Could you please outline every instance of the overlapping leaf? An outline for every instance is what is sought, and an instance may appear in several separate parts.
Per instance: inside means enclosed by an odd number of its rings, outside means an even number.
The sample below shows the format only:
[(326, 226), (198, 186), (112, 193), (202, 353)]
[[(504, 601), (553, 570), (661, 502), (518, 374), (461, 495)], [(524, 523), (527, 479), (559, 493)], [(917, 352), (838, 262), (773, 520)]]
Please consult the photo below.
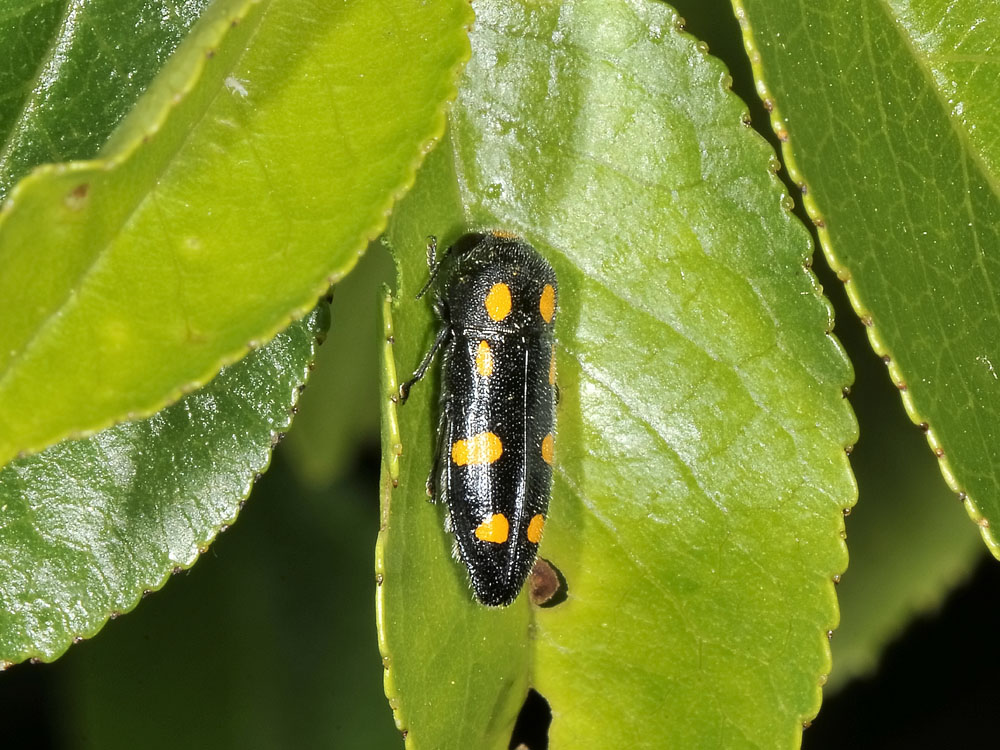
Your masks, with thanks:
[(950, 487), (961, 496), (994, 556), (1000, 554), (994, 530), (1000, 519), (1000, 341), (995, 333), (1000, 322), (1000, 198), (997, 191), (1000, 150), (995, 113), (1000, 95), (1000, 65), (996, 64), (1000, 19), (992, 2), (855, 2), (844, 0), (805, 8), (797, 2), (735, 1), (762, 92), (772, 108), (774, 128), (787, 143), (784, 153), (794, 179), (807, 186), (806, 206), (818, 224), (826, 256), (845, 282), (855, 309), (868, 326), (872, 346), (886, 361), (912, 421), (928, 428), (928, 438)]
[[(0, 215), (0, 447), (0, 464), (19, 452), (37, 450), (68, 435), (91, 432), (123, 418), (150, 413), (193, 388), (309, 310), (325, 287), (349, 270), (369, 239), (377, 235), (395, 198), (405, 190), (426, 147), (443, 130), (443, 102), (454, 93), (454, 77), (467, 51), (468, 6), (459, 0), (412, 4), (360, 3), (315, 4), (301, 0), (215, 0), (202, 16), (94, 161), (45, 166), (21, 180), (9, 193)], [(16, 142), (32, 124), (29, 120), (7, 132), (8, 143)], [(35, 89), (52, 84), (43, 65)], [(65, 51), (54, 46), (46, 65)], [(73, 53), (83, 56), (90, 47), (82, 43)], [(7, 172), (22, 171), (19, 160)]]
[(64, 442), (36, 455), (18, 459), (0, 471), (0, 666), (32, 657), (48, 661), (62, 654), (73, 639), (92, 636), (109, 618), (133, 608), (144, 591), (160, 588), (173, 570), (190, 566), (223, 526), (233, 522), (256, 477), (268, 464), (276, 436), (290, 425), (294, 405), (313, 359), (318, 337), (326, 331), (328, 311), (325, 305), (277, 336), (270, 344), (222, 371), (212, 383), (145, 421), (121, 424), (83, 440)]
[(911, 425), (885, 376), (885, 366), (872, 353), (862, 326), (849, 318), (853, 313), (845, 299), (838, 316), (837, 333), (852, 359), (858, 376), (849, 396), (861, 426), (861, 436), (851, 455), (851, 465), (858, 479), (859, 505), (846, 521), (851, 564), (837, 590), (842, 620), (832, 642), (833, 668), (825, 693), (841, 688), (853, 678), (875, 672), (884, 649), (906, 629), (913, 619), (936, 609), (953, 588), (964, 580), (984, 552), (980, 539), (940, 478), (936, 460), (926, 452), (923, 435)]
[[(267, 475), (255, 486), (253, 498), (234, 529), (215, 542), (208, 557), (130, 615), (111, 626), (94, 642), (73, 650), (44, 672), (62, 680), (51, 716), (72, 717), (66, 723), (79, 750), (133, 750), (139, 737), (144, 750), (174, 750), (179, 747), (243, 750), (247, 748), (348, 748), (360, 750), (397, 750), (402, 745), (382, 693), (374, 631), (371, 622), (374, 580), (358, 573), (370, 565), (376, 513), (369, 478), (336, 484), (333, 492), (316, 494), (296, 482), (288, 470), (286, 444), (282, 444)], [(3, 678), (14, 679), (38, 670), (18, 669)], [(317, 385), (311, 379), (306, 395)]]
[[(854, 440), (855, 424), (841, 392), (851, 376), (841, 350), (829, 336), (830, 312), (805, 264), (811, 250), (807, 233), (786, 210), (787, 198), (768, 167), (774, 155), (742, 122), (745, 108), (727, 90), (724, 69), (677, 28), (675, 15), (658, 3), (577, 1), (561, 3), (479, 2), (470, 63), (451, 120), (450, 141), (433, 155), (390, 225), (389, 238), (400, 264), (401, 282), (387, 339), (383, 528), (379, 546), (380, 623), (390, 699), (410, 747), (504, 747), (528, 681), (546, 697), (553, 711), (550, 748), (609, 745), (614, 747), (793, 746), (803, 722), (815, 714), (829, 659), (826, 632), (838, 621), (831, 577), (846, 566), (841, 509), (853, 501), (853, 486), (842, 447)], [(436, 234), (445, 246), (466, 230), (498, 227), (520, 233), (550, 259), (560, 278), (557, 365), (561, 395), (551, 516), (540, 551), (567, 579), (568, 599), (556, 607), (533, 611), (524, 595), (507, 610), (487, 610), (472, 602), (463, 568), (450, 557), (442, 509), (425, 503), (424, 482), (433, 454), (435, 381), (421, 383), (403, 408), (389, 402), (395, 380), (408, 374), (430, 342), (435, 324), (425, 302), (412, 300), (426, 275), (423, 250), (426, 234)]]
[(138, 98), (208, 4), (209, 0), (87, 0), (75, 3), (43, 2), (7, 4), (0, 19), (0, 48), (5, 52), (0, 64), (0, 203), (19, 179), (38, 164), (92, 158)]

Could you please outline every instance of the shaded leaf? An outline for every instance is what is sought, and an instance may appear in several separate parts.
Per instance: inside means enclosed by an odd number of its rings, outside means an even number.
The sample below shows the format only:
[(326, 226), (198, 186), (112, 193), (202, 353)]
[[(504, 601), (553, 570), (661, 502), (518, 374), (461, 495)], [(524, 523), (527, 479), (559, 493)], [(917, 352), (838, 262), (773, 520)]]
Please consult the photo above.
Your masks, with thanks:
[(370, 563), (377, 519), (370, 480), (342, 483), (322, 494), (311, 493), (295, 482), (283, 461), (286, 451), (282, 443), (274, 465), (255, 488), (253, 501), (241, 515), (238, 527), (212, 544), (212, 554), (150, 601), (50, 667), (60, 678), (59, 715), (71, 717), (72, 746), (78, 750), (131, 750), (139, 737), (144, 750), (171, 750), (178, 747), (244, 750), (284, 748), (398, 748), (401, 743), (382, 695), (375, 633), (371, 626), (374, 580), (358, 573)]
[(310, 378), (309, 387), (302, 395), (294, 425), (283, 445), (283, 452), (303, 484), (313, 489), (322, 488), (350, 473), (361, 451), (375, 448), (378, 439), (377, 380), (373, 375), (378, 369), (379, 348), (376, 341), (378, 326), (377, 316), (380, 309), (378, 289), (392, 275), (392, 260), (383, 247), (378, 244), (371, 246), (351, 274), (334, 288), (331, 309), (332, 328), (328, 339), (318, 354), (316, 370)]
[(997, 193), (1000, 146), (995, 115), (1000, 84), (1000, 67), (989, 63), (1000, 40), (1000, 19), (992, 2), (833, 2), (811, 11), (794, 2), (734, 1), (743, 22), (746, 42), (764, 98), (772, 108), (772, 125), (787, 144), (783, 151), (793, 179), (807, 187), (805, 206), (818, 225), (824, 253), (845, 284), (856, 312), (868, 326), (873, 349), (885, 358), (912, 422), (929, 426), (928, 439), (950, 488), (960, 494), (994, 556), (1000, 553), (993, 529), (1000, 521), (1000, 341), (995, 333), (1000, 322), (1000, 254), (1000, 200)]
[(964, 581), (983, 554), (981, 541), (962, 513), (956, 511), (955, 497), (940, 481), (936, 460), (924, 450), (924, 436), (908, 421), (890, 383), (884, 377), (884, 365), (871, 352), (862, 325), (848, 317), (851, 313), (845, 296), (837, 331), (858, 372), (850, 399), (862, 426), (861, 437), (850, 458), (859, 486), (859, 505), (846, 521), (851, 564), (837, 590), (843, 620), (832, 641), (833, 670), (826, 688), (827, 694), (844, 686), (850, 679), (871, 673), (879, 664), (882, 651), (903, 632), (915, 617), (937, 608), (954, 586)]
[(257, 475), (267, 467), (275, 437), (289, 426), (294, 405), (328, 321), (328, 309), (324, 305), (237, 364), (224, 369), (209, 385), (147, 420), (120, 424), (85, 440), (61, 443), (39, 454), (16, 460), (0, 471), (0, 665), (35, 657), (48, 662), (63, 653), (74, 638), (93, 636), (110, 617), (134, 608), (143, 592), (160, 588), (173, 570), (189, 567), (222, 527), (233, 522)]
[[(409, 747), (504, 747), (528, 680), (553, 708), (550, 748), (588, 746), (596, 736), (612, 747), (794, 746), (804, 721), (815, 715), (829, 661), (826, 633), (838, 620), (831, 577), (845, 567), (842, 508), (853, 503), (854, 489), (843, 448), (855, 438), (854, 420), (841, 394), (851, 370), (829, 332), (831, 313), (806, 265), (810, 250), (808, 234), (785, 208), (789, 199), (769, 169), (774, 154), (743, 122), (746, 109), (728, 90), (726, 71), (676, 28), (676, 15), (658, 3), (577, 1), (562, 3), (477, 2), (472, 56), (451, 120), (450, 139), (429, 158), (413, 191), (394, 214), (387, 234), (401, 271), (385, 366), (383, 525), (378, 554), (380, 624), (388, 694)], [(557, 359), (561, 395), (551, 516), (540, 551), (567, 579), (568, 599), (550, 609), (532, 609), (524, 594), (507, 610), (486, 610), (472, 600), (464, 568), (450, 557), (451, 539), (441, 530), (444, 510), (426, 503), (423, 490), (434, 448), (436, 376), (416, 386), (406, 406), (396, 409), (388, 398), (430, 344), (435, 324), (426, 302), (412, 300), (426, 276), (424, 237), (434, 233), (444, 247), (468, 229), (513, 229), (535, 245), (554, 265), (560, 280)]]
[(0, 203), (20, 177), (40, 163), (92, 158), (118, 123), (126, 115), (210, 0), (88, 0), (76, 3), (36, 2), (6, 8), (0, 22), (0, 48), (7, 52), (0, 64), (0, 153)]

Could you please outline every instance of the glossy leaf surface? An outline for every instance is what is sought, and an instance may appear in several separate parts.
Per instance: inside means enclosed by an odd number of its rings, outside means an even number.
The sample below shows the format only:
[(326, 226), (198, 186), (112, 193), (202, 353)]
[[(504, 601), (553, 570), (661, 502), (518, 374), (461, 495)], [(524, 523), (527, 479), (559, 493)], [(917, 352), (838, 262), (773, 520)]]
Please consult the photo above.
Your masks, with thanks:
[(846, 285), (856, 312), (869, 327), (869, 337), (877, 353), (886, 359), (912, 422), (928, 425), (928, 439), (950, 488), (961, 496), (994, 556), (1000, 553), (994, 530), (1000, 521), (1000, 327), (1000, 195), (1000, 143), (996, 113), (1000, 97), (1000, 67), (991, 63), (1000, 39), (1000, 20), (995, 3), (979, 0), (964, 3), (840, 1), (809, 9), (788, 0), (736, 1), (762, 94), (771, 107), (773, 127), (786, 142), (785, 157), (793, 179), (807, 186), (806, 207), (818, 225), (825, 254)]
[[(450, 122), (450, 139), (433, 154), (391, 222), (388, 237), (400, 266), (401, 283), (386, 337), (383, 514), (378, 557), (380, 622), (388, 695), (411, 748), (505, 747), (528, 682), (548, 700), (553, 713), (550, 748), (602, 745), (618, 747), (795, 747), (803, 722), (815, 715), (830, 657), (826, 634), (838, 621), (832, 577), (845, 567), (842, 508), (853, 503), (854, 489), (843, 448), (855, 439), (855, 423), (841, 392), (852, 376), (841, 350), (829, 335), (830, 311), (805, 264), (811, 250), (807, 232), (788, 212), (767, 145), (743, 124), (745, 108), (728, 90), (724, 68), (677, 28), (675, 15), (659, 3), (578, 1), (562, 3), (477, 2), (472, 57)], [(445, 247), (470, 228), (515, 230), (551, 261), (560, 280), (557, 365), (560, 390), (555, 485), (541, 555), (557, 567), (568, 584), (566, 601), (548, 609), (533, 608), (525, 593), (507, 610), (487, 610), (473, 602), (463, 567), (451, 558), (443, 508), (428, 505), (423, 489), (434, 451), (436, 373), (418, 385), (402, 408), (388, 399), (431, 343), (436, 325), (426, 300), (412, 299), (426, 278), (425, 237), (434, 233)]]
[(39, 164), (91, 158), (119, 122), (128, 112), (207, 5), (207, 0), (88, 0), (74, 3), (46, 2), (7, 4), (0, 20), (0, 48), (6, 53), (0, 63), (0, 203), (28, 171)]
[(233, 522), (257, 475), (267, 467), (276, 437), (289, 426), (295, 402), (328, 321), (326, 304), (276, 337), (270, 344), (222, 371), (212, 383), (145, 421), (119, 424), (85, 440), (63, 442), (39, 454), (16, 460), (0, 471), (0, 665), (35, 657), (47, 662), (59, 656), (75, 638), (93, 636), (109, 618), (133, 608), (143, 593), (163, 586), (172, 571), (191, 566), (222, 527)]
[[(445, 100), (454, 94), (454, 78), (467, 52), (468, 5), (460, 0), (388, 5), (380, 3), (320, 3), (303, 0), (217, 0), (207, 7), (175, 52), (92, 161), (42, 166), (10, 189), (0, 217), (0, 464), (20, 452), (38, 450), (64, 437), (92, 432), (119, 420), (153, 412), (192, 389), (311, 309), (327, 285), (348, 271), (369, 240), (379, 233), (393, 201), (406, 189), (426, 148), (442, 132)], [(54, 47), (32, 82), (19, 70), (13, 79), (39, 90), (58, 81), (61, 48)], [(14, 144), (31, 123), (13, 123), (6, 136)], [(109, 25), (109, 32), (131, 34), (125, 25)], [(20, 173), (19, 160), (7, 172)]]

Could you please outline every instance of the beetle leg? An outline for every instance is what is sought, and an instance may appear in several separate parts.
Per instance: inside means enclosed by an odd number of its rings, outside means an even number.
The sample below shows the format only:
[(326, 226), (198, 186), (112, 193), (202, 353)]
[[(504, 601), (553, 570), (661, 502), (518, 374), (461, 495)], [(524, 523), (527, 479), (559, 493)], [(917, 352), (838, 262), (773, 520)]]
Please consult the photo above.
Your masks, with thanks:
[(447, 402), (442, 401), (437, 430), (437, 444), (431, 468), (426, 481), (426, 488), (430, 503), (437, 503), (439, 484), (441, 480), (440, 473), (442, 469), (443, 456), (451, 453), (448, 449), (452, 440), (449, 429), (451, 424), (450, 413)]
[(434, 342), (429, 350), (410, 379), (399, 385), (399, 393), (401, 403), (405, 403), (407, 399), (412, 385), (423, 378), (433, 359), (438, 349), (446, 342), (450, 335), (450, 328), (447, 326), (442, 326), (438, 331)]

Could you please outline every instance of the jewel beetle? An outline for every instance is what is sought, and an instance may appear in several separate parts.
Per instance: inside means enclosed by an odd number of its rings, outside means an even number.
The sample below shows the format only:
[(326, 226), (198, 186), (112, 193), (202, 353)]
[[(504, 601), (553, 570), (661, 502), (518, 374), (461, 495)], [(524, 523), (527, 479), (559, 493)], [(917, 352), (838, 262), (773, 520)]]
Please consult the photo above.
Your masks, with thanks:
[(557, 310), (558, 283), (552, 267), (532, 246), (512, 234), (498, 231), (483, 234), (468, 234), (452, 246), (438, 263), (434, 237), (428, 246), (429, 277), (418, 298), (434, 287), (434, 308), (442, 324), (432, 345), (409, 381), (400, 385), (400, 397), (405, 400), (412, 385), (423, 377), (439, 350), (441, 354), (441, 382), (436, 459), (427, 485), (432, 499), (447, 504), (448, 526), (454, 535), (456, 556), (466, 565), (474, 595), (482, 605), (501, 607), (514, 602), (534, 563), (547, 515), (552, 479), (556, 390), (553, 326)]

